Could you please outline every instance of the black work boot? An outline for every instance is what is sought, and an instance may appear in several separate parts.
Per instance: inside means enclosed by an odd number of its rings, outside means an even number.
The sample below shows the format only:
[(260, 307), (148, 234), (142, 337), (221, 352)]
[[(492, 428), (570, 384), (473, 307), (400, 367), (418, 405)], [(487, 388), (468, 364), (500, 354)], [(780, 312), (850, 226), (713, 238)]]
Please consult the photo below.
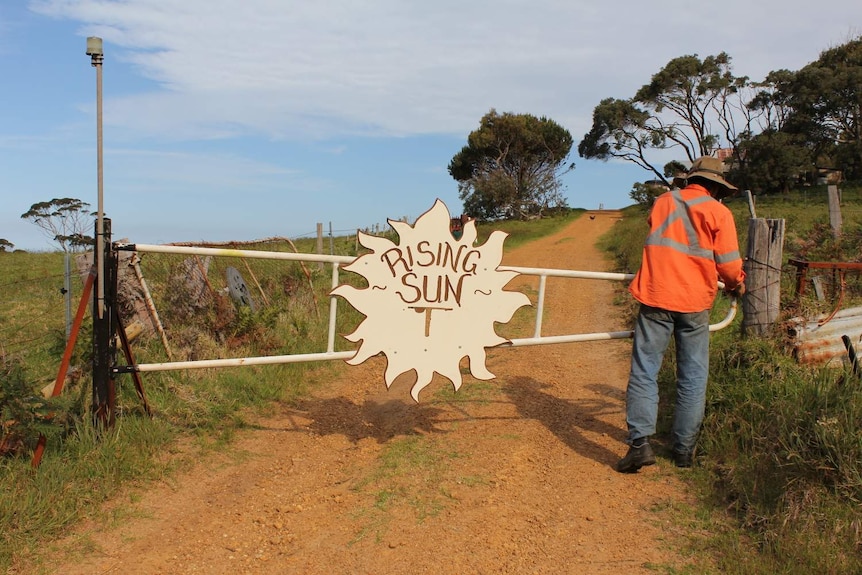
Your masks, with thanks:
[(650, 445), (646, 440), (638, 445), (632, 444), (624, 458), (619, 460), (616, 466), (617, 471), (623, 473), (635, 473), (642, 467), (655, 464), (656, 460)]
[(688, 468), (692, 467), (693, 461), (693, 453), (689, 451), (689, 452), (674, 451), (673, 456), (673, 460), (676, 467), (681, 468)]

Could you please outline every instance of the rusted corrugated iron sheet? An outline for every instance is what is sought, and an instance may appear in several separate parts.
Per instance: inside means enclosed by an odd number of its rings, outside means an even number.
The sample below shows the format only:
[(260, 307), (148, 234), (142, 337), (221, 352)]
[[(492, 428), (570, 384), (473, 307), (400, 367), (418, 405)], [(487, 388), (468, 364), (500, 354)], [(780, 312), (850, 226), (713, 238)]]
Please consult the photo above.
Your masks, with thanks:
[(823, 315), (811, 320), (804, 318), (794, 318), (791, 322), (790, 334), (798, 361), (807, 364), (814, 364), (837, 365), (850, 362), (847, 350), (841, 337), (847, 335), (858, 353), (862, 344), (862, 306), (843, 310), (836, 313), (834, 317), (822, 325), (818, 324), (829, 316)]

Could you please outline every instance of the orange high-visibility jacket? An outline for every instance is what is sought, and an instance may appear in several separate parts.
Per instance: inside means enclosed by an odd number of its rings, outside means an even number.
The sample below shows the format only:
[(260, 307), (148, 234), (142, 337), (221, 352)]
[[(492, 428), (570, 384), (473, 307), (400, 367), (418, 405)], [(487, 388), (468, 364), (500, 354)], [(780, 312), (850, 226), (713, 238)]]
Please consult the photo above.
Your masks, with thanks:
[(641, 267), (629, 287), (630, 292), (640, 303), (676, 312), (696, 312), (711, 308), (717, 291), (717, 282), (719, 278), (731, 289), (742, 283), (745, 277), (739, 252), (735, 222), (728, 208), (710, 196), (703, 186), (692, 184), (683, 189), (666, 192), (657, 198), (648, 218), (650, 233), (645, 242)]

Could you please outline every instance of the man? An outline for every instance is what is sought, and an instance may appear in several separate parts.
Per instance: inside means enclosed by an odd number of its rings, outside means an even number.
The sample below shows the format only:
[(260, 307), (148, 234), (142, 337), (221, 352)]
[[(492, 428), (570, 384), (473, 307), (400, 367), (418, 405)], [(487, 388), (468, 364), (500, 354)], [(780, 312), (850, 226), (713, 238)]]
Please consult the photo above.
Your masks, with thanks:
[(675, 339), (677, 362), (677, 394), (672, 431), (674, 463), (680, 467), (691, 467), (695, 441), (703, 420), (709, 364), (709, 312), (717, 292), (717, 279), (724, 282), (726, 291), (738, 296), (744, 293), (744, 273), (739, 253), (736, 227), (731, 212), (719, 201), (738, 190), (723, 177), (723, 161), (710, 157), (702, 157), (696, 160), (687, 174), (685, 187), (664, 193), (656, 199), (648, 219), (650, 232), (644, 244), (642, 264), (629, 288), (630, 293), (641, 304), (635, 327), (630, 375), (626, 395), (626, 413), (629, 451), (617, 464), (618, 472), (631, 473), (656, 462), (648, 438), (655, 433), (659, 398), (657, 376), (671, 336)]

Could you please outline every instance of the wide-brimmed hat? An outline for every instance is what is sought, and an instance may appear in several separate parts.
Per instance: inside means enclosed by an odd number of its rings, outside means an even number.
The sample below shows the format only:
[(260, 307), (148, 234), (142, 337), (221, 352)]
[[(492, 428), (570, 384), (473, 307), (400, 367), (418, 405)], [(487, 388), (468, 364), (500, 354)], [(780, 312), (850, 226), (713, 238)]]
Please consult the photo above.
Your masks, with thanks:
[(723, 161), (709, 156), (702, 156), (693, 163), (686, 175), (688, 179), (695, 177), (701, 177), (720, 184), (727, 188), (729, 193), (738, 191), (738, 188), (729, 183), (724, 177), (725, 166)]

